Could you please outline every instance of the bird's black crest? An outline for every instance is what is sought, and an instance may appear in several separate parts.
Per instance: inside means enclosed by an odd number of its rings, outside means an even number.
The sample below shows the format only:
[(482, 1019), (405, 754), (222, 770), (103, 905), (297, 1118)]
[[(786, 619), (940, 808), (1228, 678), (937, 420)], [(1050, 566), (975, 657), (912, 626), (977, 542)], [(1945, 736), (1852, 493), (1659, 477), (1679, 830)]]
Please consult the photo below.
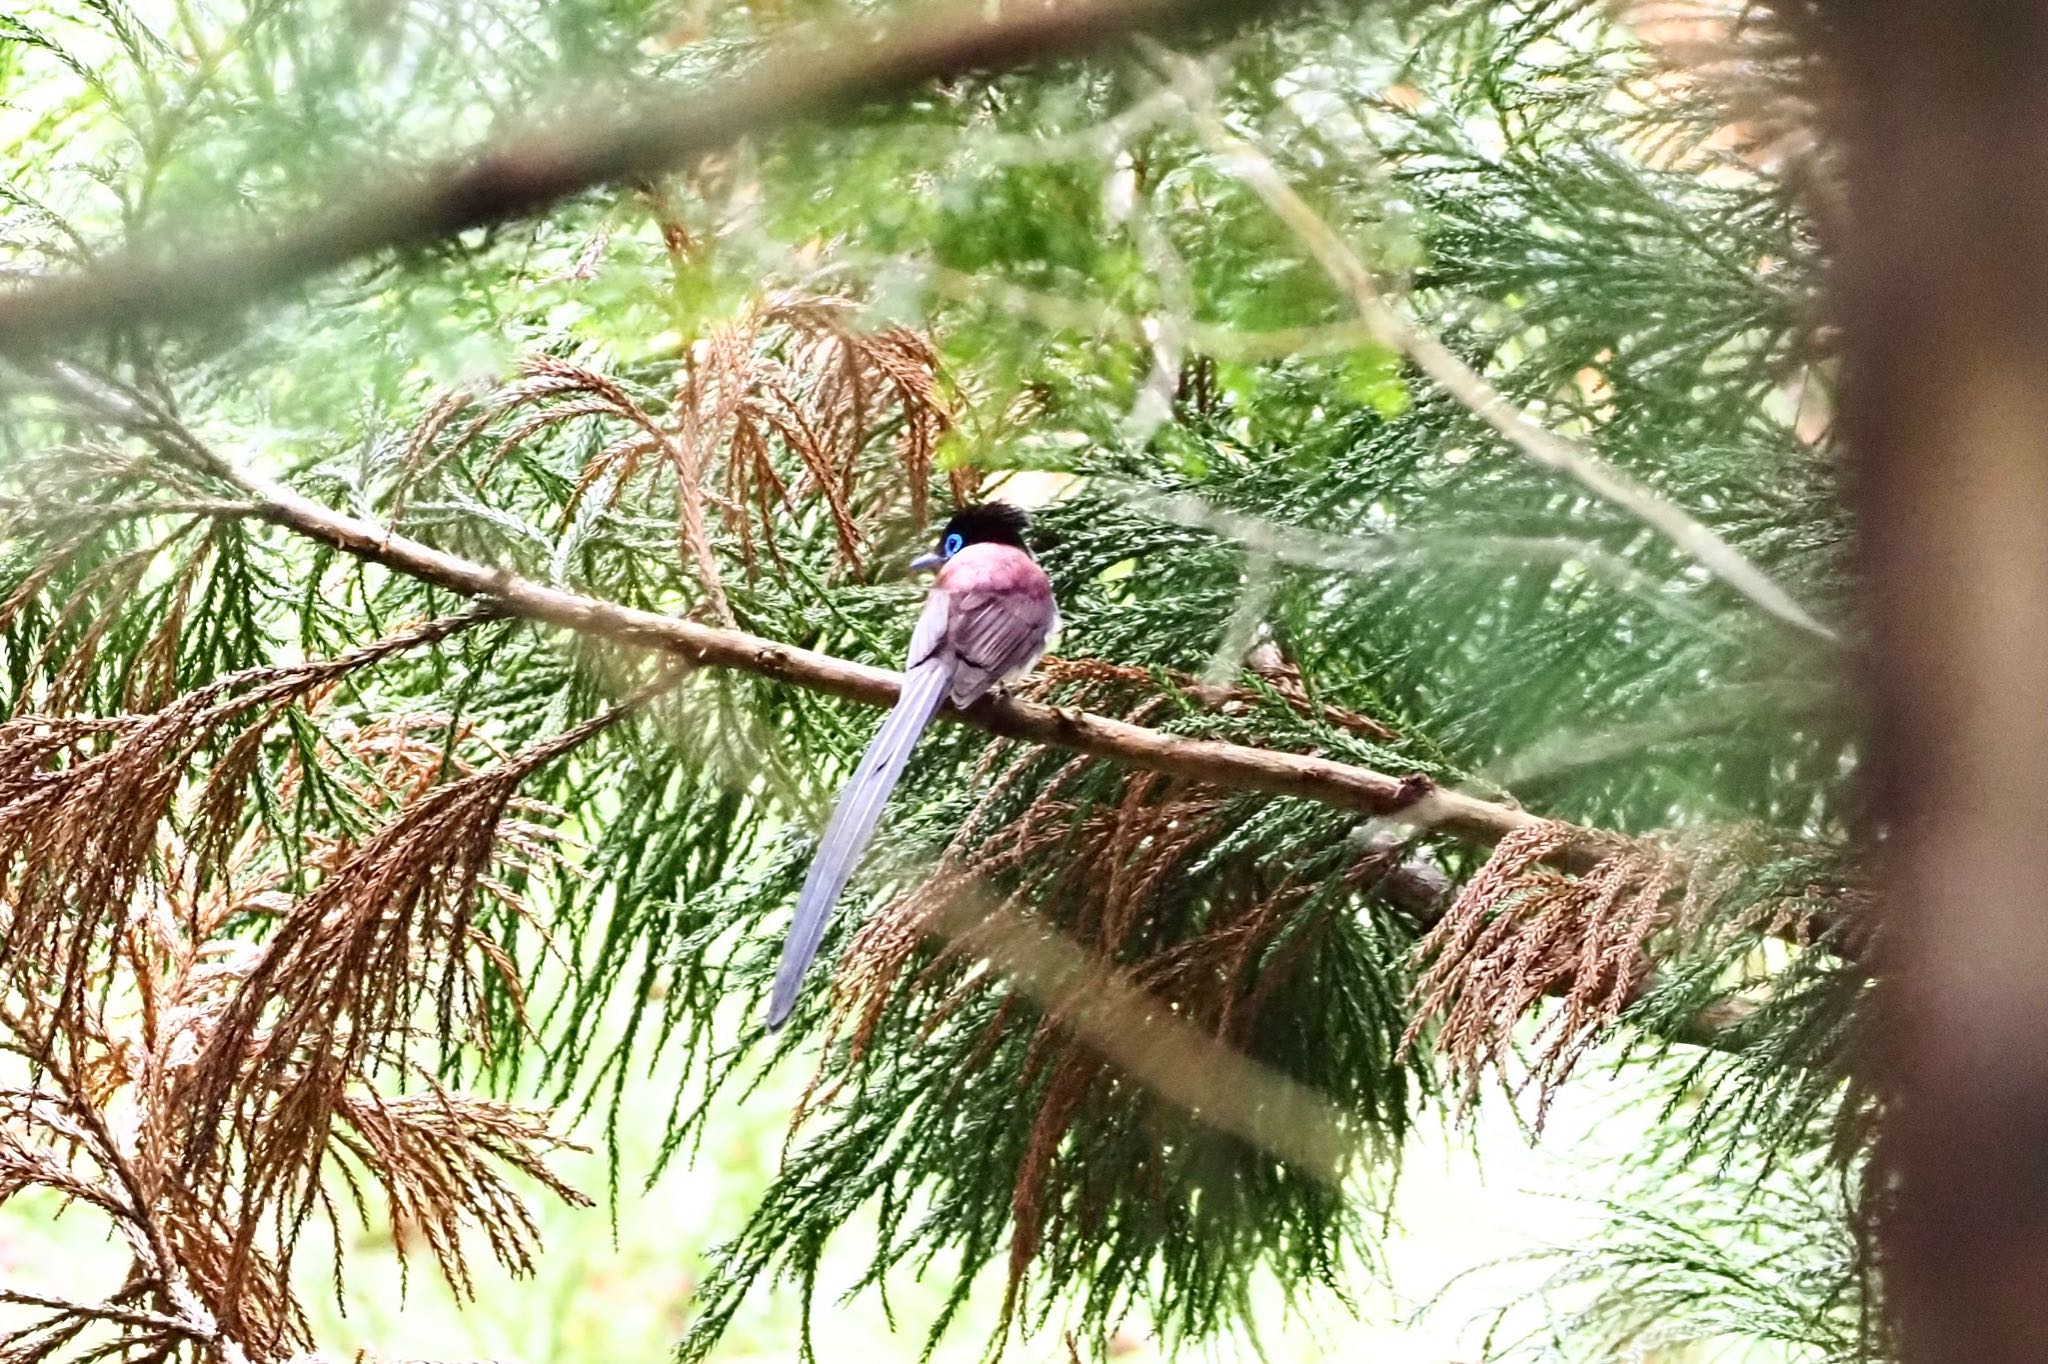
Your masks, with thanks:
[(996, 543), (1029, 549), (1023, 537), (1030, 523), (1027, 513), (1015, 506), (1000, 501), (963, 506), (954, 513), (941, 532), (939, 539), (942, 545), (949, 536), (958, 533), (965, 544)]

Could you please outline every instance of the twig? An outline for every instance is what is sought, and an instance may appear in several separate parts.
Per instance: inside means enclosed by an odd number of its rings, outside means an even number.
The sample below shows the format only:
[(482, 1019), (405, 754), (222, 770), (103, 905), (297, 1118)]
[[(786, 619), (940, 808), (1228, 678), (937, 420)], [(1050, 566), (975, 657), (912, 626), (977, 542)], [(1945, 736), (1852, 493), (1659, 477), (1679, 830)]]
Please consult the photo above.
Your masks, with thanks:
[(940, 12), (908, 15), (889, 27), (839, 26), (811, 43), (786, 45), (742, 75), (710, 87), (676, 89), (632, 103), (613, 118), (584, 118), (503, 136), (420, 172), (333, 194), (325, 208), (298, 226), (252, 237), (212, 252), (170, 258), (138, 248), (107, 257), (91, 270), (38, 280), (0, 300), (0, 354), (28, 355), (92, 332), (150, 322), (193, 324), (220, 319), (309, 277), (388, 250), (416, 247), (474, 228), (533, 214), (593, 186), (645, 181), (741, 137), (918, 90), (928, 82), (1077, 55), (1129, 34), (1186, 25), (1214, 16), (1242, 22), (1271, 0), (1082, 0), (1076, 3), (990, 6), (970, 0)]
[(115, 1176), (128, 1200), (124, 1214), (141, 1238), (128, 1237), (135, 1249), (146, 1252), (161, 1291), (172, 1298), (179, 1287), (178, 1263), (146, 1186), (98, 1107), (83, 1098), (89, 1091), (58, 1057), (54, 1037), (30, 1026), (25, 1018), (0, 1005), (0, 1027), (33, 1050), (24, 1052), (54, 1079), (80, 1126), (91, 1138), (90, 1159)]
[(1285, 224), (1351, 301), (1379, 343), (1407, 355), (1429, 378), (1538, 465), (1563, 473), (1656, 531), (1734, 589), (1772, 615), (1820, 639), (1839, 644), (1839, 636), (1800, 606), (1788, 593), (1725, 539), (1683, 510), (1579, 444), (1535, 422), (1494, 385), (1451, 351), (1440, 339), (1385, 300), (1365, 263), (1318, 212), (1301, 197), (1260, 150), (1230, 132), (1210, 111), (1209, 84), (1198, 66), (1184, 58), (1168, 57), (1175, 86), (1180, 89), (1201, 134), (1229, 171), (1252, 189)]
[(0, 1301), (48, 1309), (70, 1315), (104, 1320), (144, 1330), (169, 1332), (204, 1343), (210, 1343), (218, 1339), (219, 1332), (183, 1319), (145, 1311), (121, 1308), (107, 1303), (89, 1303), (16, 1289), (0, 1288)]

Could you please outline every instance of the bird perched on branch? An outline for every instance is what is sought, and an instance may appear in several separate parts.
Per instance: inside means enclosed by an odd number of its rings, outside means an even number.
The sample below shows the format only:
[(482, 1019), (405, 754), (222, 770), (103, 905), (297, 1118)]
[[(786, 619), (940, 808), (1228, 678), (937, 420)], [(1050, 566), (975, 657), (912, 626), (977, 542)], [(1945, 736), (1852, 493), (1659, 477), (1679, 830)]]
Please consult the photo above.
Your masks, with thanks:
[(817, 951), (830, 913), (875, 830), (882, 809), (921, 734), (942, 702), (964, 709), (992, 689), (1026, 674), (1042, 655), (1059, 619), (1049, 581), (1024, 542), (1029, 517), (1015, 506), (993, 503), (961, 507), (943, 528), (935, 551), (912, 561), (912, 570), (938, 570), (914, 631), (900, 695), (838, 801), (806, 877), (772, 991), (768, 1026), (780, 1029), (793, 1008), (802, 978)]

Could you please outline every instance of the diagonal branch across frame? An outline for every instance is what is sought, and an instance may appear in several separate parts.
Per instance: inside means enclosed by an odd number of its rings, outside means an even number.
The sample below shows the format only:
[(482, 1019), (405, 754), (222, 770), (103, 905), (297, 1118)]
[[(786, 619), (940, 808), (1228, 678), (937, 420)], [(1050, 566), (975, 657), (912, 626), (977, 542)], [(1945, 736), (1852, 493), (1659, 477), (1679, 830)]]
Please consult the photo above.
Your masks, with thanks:
[[(621, 643), (663, 651), (693, 666), (733, 669), (870, 705), (893, 706), (901, 684), (901, 674), (732, 629), (650, 612), (551, 586), (429, 546), (369, 520), (338, 512), (281, 484), (238, 467), (149, 399), (67, 365), (51, 368), (46, 376), (76, 401), (154, 444), (166, 457), (232, 485), (250, 498), (247, 502), (223, 501), (230, 514), (261, 519), (356, 557), (492, 606), (502, 613)], [(1435, 784), (1420, 775), (1397, 775), (1325, 758), (1180, 735), (1074, 709), (992, 694), (964, 710), (943, 707), (940, 716), (1003, 737), (1048, 745), (1134, 767), (1224, 787), (1291, 796), (1384, 819), (1415, 831), (1447, 835), (1488, 848), (1512, 834), (1560, 824), (1543, 816)], [(1579, 827), (1545, 861), (1565, 872), (1583, 872), (1603, 861), (1625, 840), (1608, 831)], [(1407, 897), (1423, 916), (1439, 891)], [(1826, 925), (1797, 925), (1809, 936)]]
[[(551, 586), (429, 546), (370, 521), (334, 510), (284, 485), (239, 468), (150, 398), (67, 365), (56, 365), (43, 376), (80, 405), (144, 438), (168, 460), (235, 487), (249, 500), (220, 502), (229, 514), (260, 519), (355, 557), (477, 601), (495, 612), (670, 655), (688, 666), (736, 669), (834, 696), (884, 707), (895, 703), (902, 675), (735, 630), (632, 608)], [(1573, 826), (1438, 786), (1419, 776), (1397, 776), (1333, 760), (1175, 734), (1067, 708), (992, 694), (963, 711), (944, 707), (940, 716), (1000, 736), (1043, 744), (1212, 785), (1294, 796), (1489, 848), (1514, 834), (1546, 828), (1562, 832), (1542, 860), (1567, 872), (1589, 872), (1627, 842), (1607, 831)], [(1381, 875), (1380, 890), (1423, 930), (1438, 921), (1450, 905), (1450, 879), (1426, 857), (1396, 863)], [(1711, 1047), (1739, 1049), (1741, 1030), (1759, 1010), (1755, 1000), (1731, 996), (1700, 1009), (1672, 1039)], [(1658, 989), (1663, 977), (1650, 969), (1630, 992), (1638, 1000)], [(1787, 930), (1806, 941), (1828, 926), (1800, 923)], [(1374, 842), (1396, 838), (1389, 827)]]
[(1274, 0), (1075, 0), (996, 7), (964, 0), (935, 10), (920, 8), (889, 26), (836, 24), (814, 40), (774, 48), (747, 72), (718, 83), (661, 89), (603, 117), (503, 134), (442, 163), (333, 195), (324, 208), (300, 222), (198, 255), (130, 249), (77, 272), (39, 279), (0, 296), (0, 353), (25, 358), (89, 334), (148, 321), (188, 325), (231, 317), (244, 307), (355, 260), (420, 246), (476, 228), (535, 214), (579, 192), (653, 177), (750, 134), (771, 132), (808, 118), (911, 94), (929, 82), (1081, 55), (1132, 34), (1173, 30), (1211, 20), (1239, 24), (1274, 6)]
[[(524, 618), (625, 644), (664, 651), (693, 666), (734, 669), (871, 705), (893, 705), (901, 684), (901, 674), (735, 630), (646, 611), (548, 585), (429, 546), (374, 522), (334, 510), (292, 489), (235, 466), (174, 417), (134, 391), (118, 389), (66, 365), (48, 374), (70, 396), (157, 446), (167, 457), (232, 485), (251, 499), (235, 512), (264, 520), (350, 555)], [(1297, 797), (1489, 847), (1511, 833), (1554, 824), (1540, 815), (1441, 786), (1417, 775), (1402, 776), (1319, 757), (1179, 735), (1075, 709), (992, 695), (963, 710), (942, 709), (941, 716), (1003, 737), (1039, 743), (1148, 770), (1231, 788)], [(1615, 850), (1615, 835), (1581, 828), (1549, 861), (1564, 871), (1585, 871)]]

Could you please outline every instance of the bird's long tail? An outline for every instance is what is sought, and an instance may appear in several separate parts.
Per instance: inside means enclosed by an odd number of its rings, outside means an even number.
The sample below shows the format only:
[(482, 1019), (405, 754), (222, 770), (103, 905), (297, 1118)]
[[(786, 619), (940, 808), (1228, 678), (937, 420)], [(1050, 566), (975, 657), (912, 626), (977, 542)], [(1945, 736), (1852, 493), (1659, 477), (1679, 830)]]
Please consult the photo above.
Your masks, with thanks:
[(839, 800), (821, 839), (801, 891), (772, 992), (768, 1020), (770, 1029), (780, 1028), (793, 1009), (803, 976), (818, 950), (829, 915), (875, 831), (884, 806), (922, 732), (948, 692), (955, 669), (953, 658), (935, 657), (907, 672), (897, 703), (889, 713)]

